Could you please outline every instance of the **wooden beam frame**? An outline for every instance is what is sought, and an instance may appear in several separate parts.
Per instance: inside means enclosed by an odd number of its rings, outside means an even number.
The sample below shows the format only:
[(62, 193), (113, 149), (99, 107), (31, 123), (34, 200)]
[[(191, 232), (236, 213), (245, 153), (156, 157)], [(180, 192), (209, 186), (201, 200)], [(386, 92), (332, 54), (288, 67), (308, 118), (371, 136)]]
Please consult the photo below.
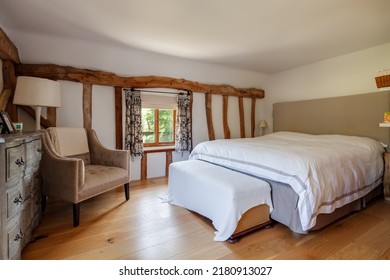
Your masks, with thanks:
[[(5, 104), (6, 110), (8, 113), (10, 117), (13, 122), (18, 122), (17, 106), (12, 103), (13, 98), (16, 85), (16, 78), (14, 68), (14, 64), (9, 60), (5, 60), (2, 64), (3, 85), (4, 89), (9, 89), (10, 91), (8, 95), (3, 97), (2, 104), (2, 108)], [(6, 94), (6, 92), (2, 92), (1, 95)]]
[(20, 64), (15, 66), (15, 71), (17, 76), (32, 76), (57, 80), (65, 80), (87, 84), (136, 88), (170, 88), (180, 90), (185, 90), (194, 92), (254, 98), (264, 98), (264, 90), (253, 88), (238, 88), (228, 85), (218, 85), (204, 84), (183, 79), (178, 79), (169, 77), (151, 76), (123, 77), (119, 76), (114, 73), (77, 68), (68, 66), (62, 66), (50, 64)]
[(122, 108), (122, 88), (120, 87), (115, 87), (115, 132), (116, 138), (115, 136), (116, 142), (116, 149), (123, 149), (123, 130), (122, 123), (123, 125)]
[(165, 171), (165, 176), (168, 177), (169, 175), (169, 166), (172, 162), (172, 152), (171, 150), (167, 150), (166, 152), (166, 156)]
[(223, 102), (222, 106), (223, 112), (223, 124), (224, 138), (226, 139), (230, 139), (230, 131), (228, 123), (228, 96), (224, 95), (222, 100)]
[(143, 151), (143, 154), (141, 158), (141, 180), (143, 180), (147, 179), (147, 164), (148, 160), (147, 160), (149, 152), (150, 153), (163, 153), (167, 154), (165, 156), (166, 159), (165, 164), (165, 176), (168, 176), (169, 174), (169, 166), (172, 162), (172, 152), (176, 151), (175, 150), (174, 148), (168, 148), (166, 149), (146, 150)]
[(11, 95), (11, 89), (3, 89), (0, 93), (0, 111), (1, 111), (5, 110), (8, 103), (9, 99)]
[(143, 180), (147, 179), (147, 157), (148, 153), (145, 153), (145, 150), (144, 153), (141, 158), (141, 180)]
[(241, 138), (245, 138), (245, 118), (244, 111), (243, 98), (241, 97), (239, 97), (238, 102), (239, 106), (239, 110), (240, 126), (240, 134)]
[(46, 118), (49, 123), (53, 125), (50, 126), (56, 126), (57, 115), (57, 111), (55, 107), (47, 107), (47, 116)]
[(208, 93), (206, 93), (205, 96), (205, 102), (206, 118), (208, 130), (209, 140), (215, 140), (215, 136), (213, 124), (212, 113), (212, 95)]
[(0, 59), (12, 61), (14, 63), (20, 63), (19, 53), (17, 48), (3, 30), (4, 29), (0, 28)]
[(83, 84), (83, 124), (84, 128), (92, 129), (92, 85), (90, 84)]
[(193, 135), (192, 131), (193, 123), (193, 92), (189, 92), (190, 94), (190, 114), (191, 126), (190, 124), (191, 132), (191, 151), (194, 148), (193, 143)]
[(257, 99), (253, 98), (251, 100), (251, 137), (253, 138), (255, 135), (255, 114), (256, 104), (256, 100)]

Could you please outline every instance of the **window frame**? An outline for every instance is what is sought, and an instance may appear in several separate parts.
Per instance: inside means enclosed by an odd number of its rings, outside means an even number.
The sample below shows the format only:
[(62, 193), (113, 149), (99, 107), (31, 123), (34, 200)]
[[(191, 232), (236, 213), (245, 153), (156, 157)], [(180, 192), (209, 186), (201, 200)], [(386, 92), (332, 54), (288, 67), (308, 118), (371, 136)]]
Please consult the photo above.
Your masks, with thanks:
[[(154, 109), (154, 122), (155, 122), (154, 126), (155, 142), (153, 143), (147, 143), (143, 142), (144, 147), (159, 147), (174, 146), (175, 144), (176, 121), (176, 117), (177, 109), (165, 109), (155, 108), (143, 107), (141, 108)], [(159, 110), (173, 110), (173, 141), (171, 142), (160, 142), (159, 139)]]

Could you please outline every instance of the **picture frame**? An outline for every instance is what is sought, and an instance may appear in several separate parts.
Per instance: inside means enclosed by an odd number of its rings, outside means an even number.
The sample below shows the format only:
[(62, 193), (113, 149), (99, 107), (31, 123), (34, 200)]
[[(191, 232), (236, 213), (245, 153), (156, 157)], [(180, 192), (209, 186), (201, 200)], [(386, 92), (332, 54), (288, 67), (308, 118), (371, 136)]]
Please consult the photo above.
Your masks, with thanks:
[(13, 125), (7, 112), (4, 111), (0, 111), (0, 117), (3, 123), (3, 130), (4, 130), (9, 133), (15, 133), (16, 131)]

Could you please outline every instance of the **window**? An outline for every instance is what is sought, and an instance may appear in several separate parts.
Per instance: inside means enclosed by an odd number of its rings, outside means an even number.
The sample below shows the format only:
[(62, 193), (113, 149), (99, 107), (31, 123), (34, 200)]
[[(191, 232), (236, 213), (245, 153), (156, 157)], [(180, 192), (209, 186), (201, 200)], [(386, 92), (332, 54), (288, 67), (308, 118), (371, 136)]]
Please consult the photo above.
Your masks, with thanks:
[(174, 145), (175, 137), (175, 128), (176, 110), (174, 109), (143, 108), (142, 109), (142, 128), (143, 140), (144, 146), (153, 146)]
[(143, 143), (145, 147), (168, 146), (175, 145), (175, 128), (176, 122), (177, 100), (177, 94), (155, 93), (142, 91), (141, 100), (142, 98), (142, 125)]

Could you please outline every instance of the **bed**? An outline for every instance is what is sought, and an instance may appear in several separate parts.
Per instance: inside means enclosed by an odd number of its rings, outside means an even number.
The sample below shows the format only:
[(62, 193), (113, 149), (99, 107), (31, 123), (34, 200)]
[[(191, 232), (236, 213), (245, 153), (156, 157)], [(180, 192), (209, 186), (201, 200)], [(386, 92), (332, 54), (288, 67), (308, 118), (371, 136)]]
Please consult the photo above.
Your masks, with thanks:
[[(389, 111), (390, 95), (377, 93), (364, 94), (302, 101), (276, 103), (273, 107), (273, 133), (265, 136), (253, 138), (209, 141), (197, 145), (190, 155), (190, 160), (201, 160), (215, 164), (236, 172), (244, 173), (270, 183), (273, 209), (270, 215), (272, 219), (289, 227), (293, 232), (302, 233), (320, 229), (351, 212), (362, 209), (369, 200), (383, 192), (382, 181), (384, 165), (383, 160), (384, 145), (389, 145), (389, 130), (378, 125), (383, 118), (383, 112)], [(296, 143), (305, 144), (299, 148)], [(341, 144), (336, 149), (335, 143)]]
[[(271, 218), (287, 225), (295, 232), (304, 233), (315, 227), (318, 214), (329, 214), (342, 207), (367, 195), (382, 183), (383, 169), (383, 155), (384, 149), (380, 142), (366, 137), (338, 135), (315, 135), (293, 132), (276, 132), (262, 137), (210, 141), (201, 143), (195, 147), (190, 156), (190, 160), (202, 160), (257, 177), (273, 184), (272, 197), (274, 208), (278, 208), (275, 213), (271, 212)], [(295, 196), (288, 195), (287, 190), (292, 189)], [(288, 200), (293, 201), (295, 205), (289, 205)], [(281, 213), (281, 218), (274, 214)], [(286, 205), (293, 206), (290, 210)], [(295, 216), (290, 214), (297, 212)]]
[[(273, 106), (273, 131), (292, 131), (313, 134), (336, 134), (368, 137), (377, 140), (387, 146), (390, 144), (390, 129), (379, 127), (379, 122), (383, 121), (383, 113), (390, 111), (390, 95), (377, 92), (371, 93), (307, 100), (276, 103)], [(342, 207), (338, 208), (333, 212), (328, 214), (320, 214), (317, 218), (317, 224), (309, 230), (317, 230), (354, 211), (361, 210), (373, 198), (383, 194), (383, 187), (381, 184), (365, 196), (358, 199)], [(297, 198), (290, 188), (286, 188), (290, 195), (288, 201), (294, 203)], [(284, 213), (277, 213), (280, 211), (274, 211), (273, 216), (278, 217), (281, 221)], [(275, 203), (278, 197), (284, 197), (276, 195)], [(296, 212), (294, 216), (297, 220)]]

